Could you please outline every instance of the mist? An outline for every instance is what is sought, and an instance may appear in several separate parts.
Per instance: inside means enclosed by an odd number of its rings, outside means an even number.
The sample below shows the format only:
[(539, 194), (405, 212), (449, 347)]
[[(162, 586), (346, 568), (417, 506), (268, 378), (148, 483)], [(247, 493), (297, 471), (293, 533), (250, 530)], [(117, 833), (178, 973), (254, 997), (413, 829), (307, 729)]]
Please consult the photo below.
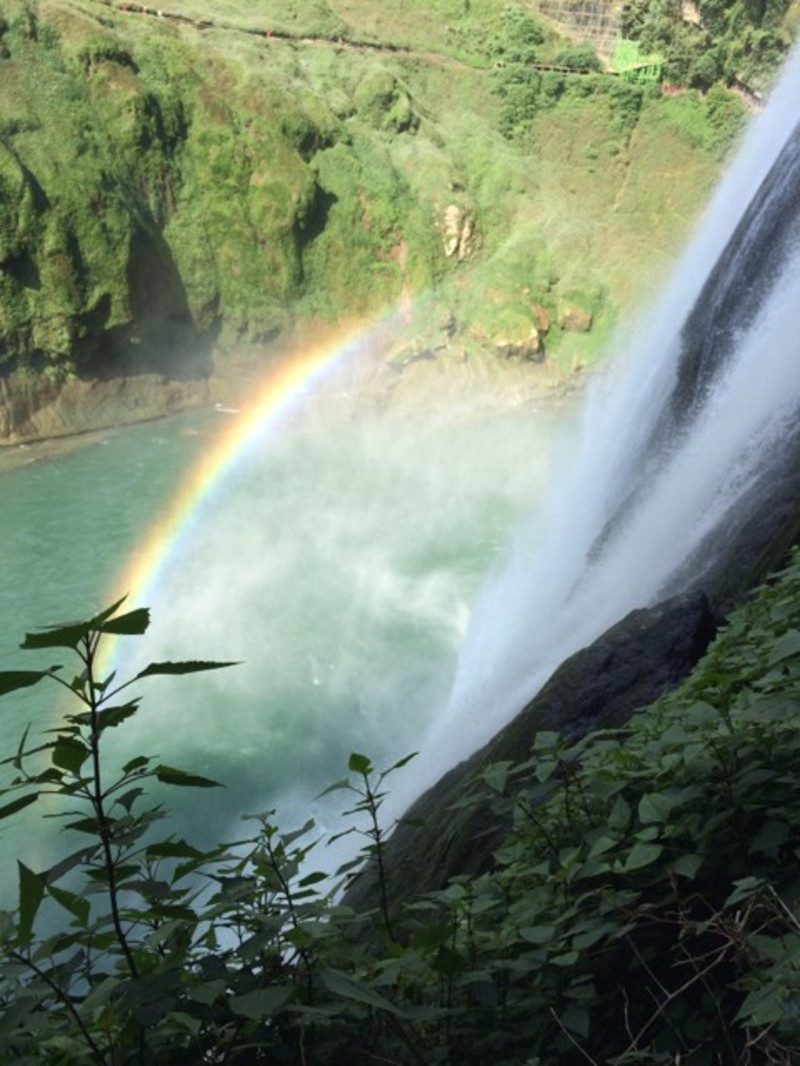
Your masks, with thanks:
[[(148, 598), (152, 621), (144, 641), (117, 649), (114, 666), (124, 675), (152, 660), (199, 658), (238, 662), (233, 668), (194, 677), (148, 681), (141, 712), (110, 740), (112, 757), (121, 760), (141, 751), (223, 782), (225, 789), (210, 796), (200, 829), (211, 835), (230, 832), (238, 814), (275, 808), (288, 825), (314, 812), (325, 827), (335, 823), (340, 799), (316, 806), (313, 798), (333, 781), (344, 776), (350, 751), (366, 752), (381, 767), (421, 747), (447, 701), (475, 595), (491, 566), (506, 550), (511, 530), (544, 492), (559, 434), (571, 415), (558, 406), (484, 414), (470, 409), (380, 412), (364, 407), (345, 414), (312, 396), (255, 449), (246, 449), (227, 473), (223, 484), (170, 556)], [(187, 814), (194, 830), (200, 798)]]

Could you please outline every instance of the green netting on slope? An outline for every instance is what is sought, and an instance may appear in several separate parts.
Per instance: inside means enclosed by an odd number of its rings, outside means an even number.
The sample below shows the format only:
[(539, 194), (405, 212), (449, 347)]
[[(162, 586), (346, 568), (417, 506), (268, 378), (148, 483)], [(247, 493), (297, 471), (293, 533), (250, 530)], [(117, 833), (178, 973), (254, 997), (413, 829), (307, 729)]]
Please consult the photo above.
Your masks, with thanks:
[(629, 39), (620, 38), (616, 42), (612, 59), (612, 70), (627, 80), (646, 82), (656, 82), (661, 80), (663, 71), (663, 57), (657, 54), (642, 55), (637, 42)]

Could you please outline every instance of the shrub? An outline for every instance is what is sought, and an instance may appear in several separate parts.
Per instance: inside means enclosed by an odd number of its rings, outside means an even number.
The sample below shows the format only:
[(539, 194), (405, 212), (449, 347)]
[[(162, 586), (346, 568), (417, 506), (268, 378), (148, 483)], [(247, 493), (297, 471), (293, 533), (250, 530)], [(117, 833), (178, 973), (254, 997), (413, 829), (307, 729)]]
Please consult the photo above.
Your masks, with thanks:
[[(312, 866), (311, 823), (289, 834), (278, 829), (272, 812), (257, 816), (249, 838), (205, 851), (157, 830), (166, 815), (160, 806), (143, 806), (147, 784), (214, 788), (210, 780), (136, 755), (112, 778), (102, 759), (103, 733), (120, 727), (140, 709), (128, 686), (162, 673), (184, 674), (230, 665), (204, 662), (152, 663), (127, 682), (97, 674), (100, 641), (145, 632), (148, 612), (110, 609), (90, 620), (29, 634), (23, 647), (78, 655), (80, 672), (72, 680), (61, 669), (0, 671), (0, 694), (48, 681), (67, 691), (79, 704), (40, 744), (24, 738), (5, 764), (13, 777), (2, 793), (1, 818), (17, 815), (45, 795), (68, 801), (65, 830), (80, 837), (83, 845), (45, 872), (19, 864), (19, 910), (0, 916), (4, 953), (0, 976), (0, 1059), (23, 1064), (250, 1062), (330, 1064), (384, 1060), (423, 1066), (594, 1062), (715, 1064), (790, 1063), (800, 1049), (800, 803), (795, 782), (800, 740), (800, 553), (784, 572), (729, 621), (690, 679), (619, 729), (598, 731), (571, 745), (554, 733), (539, 733), (527, 760), (488, 766), (465, 801), (512, 818), (513, 828), (488, 874), (454, 877), (445, 889), (415, 900), (392, 900), (384, 867), (385, 829), (379, 821), (387, 777), (408, 759), (378, 773), (364, 754), (350, 755), (349, 776), (331, 787), (354, 798), (349, 814), (366, 846), (341, 875), (374, 879), (376, 908), (356, 915), (331, 892), (329, 880)], [(49, 930), (42, 932), (40, 915), (50, 907)]]
[(602, 70), (602, 65), (594, 49), (588, 45), (575, 45), (558, 53), (553, 61), (557, 65), (564, 66), (578, 70), (588, 70), (598, 72)]

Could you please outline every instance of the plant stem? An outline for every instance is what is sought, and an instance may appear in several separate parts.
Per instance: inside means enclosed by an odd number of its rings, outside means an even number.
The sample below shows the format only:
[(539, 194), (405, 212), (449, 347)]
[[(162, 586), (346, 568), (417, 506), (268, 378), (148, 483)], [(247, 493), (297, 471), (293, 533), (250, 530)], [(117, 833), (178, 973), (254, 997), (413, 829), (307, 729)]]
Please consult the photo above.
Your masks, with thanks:
[(71, 997), (58, 986), (53, 979), (30, 959), (15, 950), (10, 950), (9, 955), (10, 957), (28, 968), (49, 987), (58, 1000), (63, 1004), (75, 1022), (92, 1054), (100, 1066), (108, 1066), (106, 1057), (91, 1035), (79, 1013), (72, 1002)]
[(102, 782), (102, 768), (100, 754), (100, 742), (101, 734), (99, 713), (103, 700), (102, 696), (98, 698), (94, 674), (94, 665), (99, 639), (98, 633), (86, 637), (84, 644), (85, 654), (81, 655), (86, 669), (85, 698), (90, 714), (90, 748), (92, 763), (92, 789), (91, 800), (97, 821), (108, 885), (108, 893), (114, 930), (132, 977), (139, 978), (138, 968), (123, 928), (119, 909), (116, 867), (111, 845), (112, 827), (105, 809)]

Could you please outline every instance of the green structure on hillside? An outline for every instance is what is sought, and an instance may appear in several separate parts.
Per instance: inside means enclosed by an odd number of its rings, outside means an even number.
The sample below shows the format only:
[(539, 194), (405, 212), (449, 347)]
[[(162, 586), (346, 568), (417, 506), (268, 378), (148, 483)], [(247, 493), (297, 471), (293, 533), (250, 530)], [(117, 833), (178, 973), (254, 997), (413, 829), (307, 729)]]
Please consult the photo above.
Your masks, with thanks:
[(611, 71), (627, 81), (639, 83), (657, 83), (661, 81), (663, 76), (663, 56), (656, 54), (642, 55), (637, 42), (629, 39), (619, 38), (616, 42), (612, 58)]

